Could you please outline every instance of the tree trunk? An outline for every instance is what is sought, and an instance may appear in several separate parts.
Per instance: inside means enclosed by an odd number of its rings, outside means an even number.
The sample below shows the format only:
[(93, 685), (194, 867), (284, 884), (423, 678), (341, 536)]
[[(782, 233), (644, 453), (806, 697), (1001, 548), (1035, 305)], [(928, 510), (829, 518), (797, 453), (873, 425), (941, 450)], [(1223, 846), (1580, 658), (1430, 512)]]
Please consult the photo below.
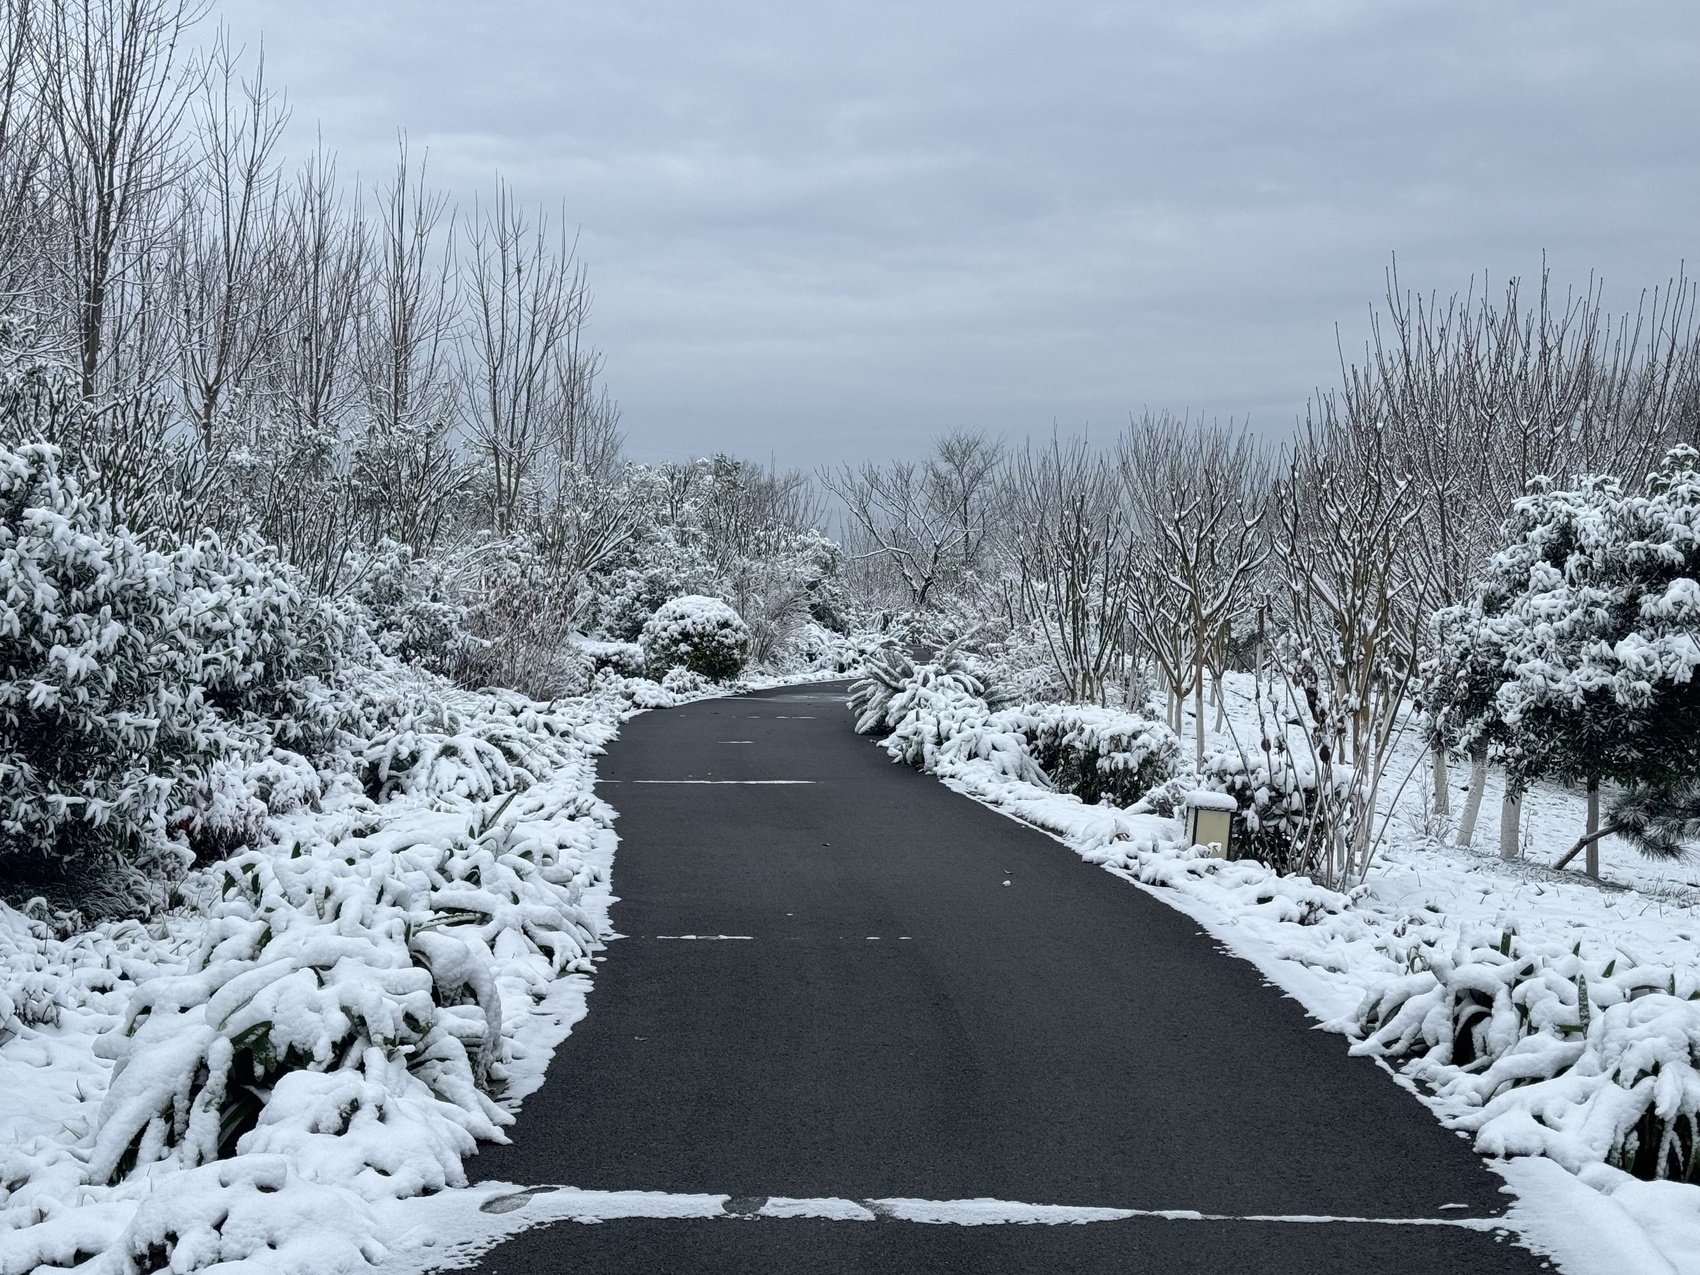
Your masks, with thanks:
[(1468, 847), (1472, 844), (1475, 829), (1483, 796), (1487, 771), (1486, 749), (1478, 749), (1471, 754), (1471, 780), (1456, 839), (1456, 845)]
[(1201, 663), (1195, 670), (1195, 684), (1194, 691), (1196, 768), (1202, 772), (1204, 758), (1205, 730), (1204, 723), (1205, 709), (1203, 669)]
[(1520, 817), (1523, 794), (1513, 792), (1510, 786), (1510, 777), (1507, 775), (1507, 788), (1501, 810), (1499, 854), (1502, 860), (1511, 861), (1519, 858), (1520, 846)]
[(1437, 817), (1446, 817), (1450, 815), (1449, 781), (1446, 749), (1443, 744), (1437, 744), (1433, 750), (1433, 780), (1434, 791), (1433, 811)]
[(1585, 834), (1592, 839), (1588, 843), (1586, 851), (1585, 869), (1588, 876), (1596, 880), (1600, 877), (1599, 840), (1597, 836), (1599, 829), (1600, 803), (1599, 796), (1599, 779), (1590, 777), (1587, 789), (1587, 810)]

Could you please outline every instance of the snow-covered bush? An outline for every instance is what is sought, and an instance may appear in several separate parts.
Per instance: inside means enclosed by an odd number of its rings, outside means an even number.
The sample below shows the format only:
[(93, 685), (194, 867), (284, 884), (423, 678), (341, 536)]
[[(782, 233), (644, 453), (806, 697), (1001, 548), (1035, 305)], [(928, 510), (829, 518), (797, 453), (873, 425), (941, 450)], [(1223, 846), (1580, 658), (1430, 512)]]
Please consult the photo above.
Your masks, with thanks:
[(484, 545), (464, 586), (471, 591), (467, 622), (476, 640), (458, 665), (453, 677), (464, 687), (510, 687), (541, 699), (585, 693), (594, 669), (571, 645), (578, 600), (573, 579), (563, 580), (557, 568), (533, 541), (522, 535), (513, 535)]
[(385, 539), (355, 569), (356, 582), (350, 597), (364, 608), (368, 632), (384, 653), (451, 678), (475, 659), (486, 642), (469, 629), (469, 609), (451, 566), (440, 559), (417, 556), (407, 545)]
[(858, 715), (857, 732), (886, 736), (914, 718), (952, 704), (978, 704), (981, 718), (990, 714), (986, 686), (954, 652), (940, 661), (915, 664), (895, 648), (868, 662), (864, 677), (852, 683), (849, 692), (849, 705)]
[(44, 443), (0, 450), (0, 755), (0, 854), (11, 890), (36, 888), (53, 894), (71, 864), (105, 862), (161, 869), (191, 857), (195, 790), (216, 763), (281, 747), (312, 755), (335, 740), (342, 708), (328, 689), (349, 638), (343, 616), (308, 592), (295, 573), (254, 542), (228, 548), (210, 533), (166, 552), (149, 547), (60, 469), (57, 451)]
[(743, 669), (748, 647), (748, 629), (733, 608), (715, 598), (693, 595), (673, 599), (660, 607), (644, 626), (639, 640), (651, 675), (658, 679), (673, 667), (681, 667), (715, 681), (731, 680)]
[(934, 769), (937, 750), (976, 727), (983, 727), (992, 712), (984, 685), (954, 651), (939, 662), (915, 665), (894, 649), (868, 662), (864, 677), (850, 686), (850, 707), (858, 714), (857, 731), (884, 737), (884, 745), (893, 758), (922, 769)]
[(1580, 941), (1571, 948), (1527, 945), (1508, 928), (1497, 934), (1448, 932), (1435, 941), (1411, 941), (1404, 955), (1409, 974), (1374, 988), (1357, 1009), (1355, 1027), (1364, 1035), (1353, 1051), (1406, 1060), (1405, 1071), (1466, 1111), (1448, 1122), (1475, 1135), (1478, 1151), (1495, 1156), (1546, 1155), (1574, 1171), (1602, 1160), (1639, 1177), (1700, 1182), (1700, 975), (1692, 968), (1640, 965), (1623, 954), (1584, 955)]
[(646, 671), (646, 659), (643, 648), (635, 642), (615, 641), (602, 641), (584, 637), (575, 637), (571, 643), (577, 651), (591, 661), (594, 670), (610, 669), (621, 677), (643, 677)]
[(1019, 712), (1034, 758), (1058, 790), (1072, 793), (1089, 803), (1105, 801), (1125, 807), (1134, 804), (1150, 790), (1174, 777), (1180, 757), (1180, 743), (1166, 725), (1129, 712), (1086, 705), (1046, 705), (1026, 707)]
[(862, 674), (869, 659), (889, 648), (890, 642), (883, 634), (855, 628), (843, 633), (811, 620), (798, 625), (774, 653), (766, 666), (783, 673), (828, 672)]
[(1041, 704), (995, 710), (996, 698), (965, 657), (952, 650), (940, 662), (914, 664), (893, 648), (869, 658), (862, 677), (850, 687), (850, 706), (858, 715), (857, 730), (885, 737), (885, 747), (894, 758), (933, 771), (939, 758), (991, 760), (1007, 777), (1072, 793), (1091, 804), (1104, 800), (1126, 807), (1173, 775), (1181, 750), (1169, 728), (1135, 714), (1093, 706)]
[(1238, 857), (1254, 858), (1284, 874), (1310, 872), (1327, 858), (1329, 838), (1348, 842), (1354, 832), (1354, 814), (1351, 801), (1352, 773), (1348, 766), (1320, 764), (1278, 736), (1250, 757), (1236, 747), (1207, 754), (1197, 787), (1231, 795), (1237, 802), (1235, 844)]

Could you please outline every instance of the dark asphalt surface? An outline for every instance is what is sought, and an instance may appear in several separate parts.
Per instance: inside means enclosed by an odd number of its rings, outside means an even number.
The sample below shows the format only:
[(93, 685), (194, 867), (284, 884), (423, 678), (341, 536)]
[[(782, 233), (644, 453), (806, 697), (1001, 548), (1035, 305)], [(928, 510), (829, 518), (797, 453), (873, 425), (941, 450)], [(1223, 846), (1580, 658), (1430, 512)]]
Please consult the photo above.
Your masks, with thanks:
[[(613, 921), (622, 934), (600, 966), (588, 1014), (558, 1051), (543, 1088), (527, 1100), (510, 1146), (487, 1147), (470, 1167), (475, 1179), (598, 1189), (795, 1197), (964, 1199), (1253, 1215), (1431, 1219), (1498, 1216), (1510, 1201), (1470, 1148), (1370, 1061), (1353, 1057), (1247, 963), (1225, 955), (1191, 920), (1028, 829), (896, 764), (853, 730), (840, 694), (794, 688), (644, 715), (629, 723), (599, 768), (603, 793), (620, 812)], [(477, 1269), (495, 1275), (735, 1272), (1106, 1272), (1501, 1273), (1551, 1269), (1503, 1235), (1453, 1227), (1144, 1219), (1083, 1225), (959, 1225), (725, 1218), (539, 1225), (489, 1252)], [(645, 784), (682, 779), (809, 779), (795, 786)], [(658, 935), (750, 935), (749, 941), (684, 941)]]

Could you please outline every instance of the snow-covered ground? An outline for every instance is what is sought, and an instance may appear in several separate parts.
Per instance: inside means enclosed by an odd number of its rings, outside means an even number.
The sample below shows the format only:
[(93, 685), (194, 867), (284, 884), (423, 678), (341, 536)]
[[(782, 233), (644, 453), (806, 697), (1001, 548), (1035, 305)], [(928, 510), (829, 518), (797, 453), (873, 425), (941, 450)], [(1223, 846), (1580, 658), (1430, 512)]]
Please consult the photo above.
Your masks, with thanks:
[[(1422, 757), (1413, 744), (1395, 764), (1395, 779), (1417, 768), (1388, 813), (1388, 839), (1365, 884), (1347, 895), (1246, 862), (1227, 862), (1183, 846), (1178, 821), (1096, 805), (1022, 781), (1020, 766), (997, 754), (974, 759), (941, 747), (935, 767), (947, 785), (1053, 834), (1078, 853), (1189, 914), (1362, 1052), (1375, 1053), (1447, 1123), (1474, 1135), (1493, 1162), (1521, 1198), (1510, 1215), (1530, 1244), (1553, 1255), (1571, 1275), (1700, 1275), (1700, 1186), (1643, 1181), (1604, 1162), (1647, 1105), (1666, 1117), (1700, 1103), (1700, 864), (1652, 864), (1612, 838), (1602, 847), (1602, 883), (1548, 866), (1580, 835), (1586, 807), (1582, 794), (1543, 786), (1524, 799), (1524, 856), (1508, 864), (1497, 853), (1499, 780), (1490, 779), (1474, 848), (1455, 847), (1432, 835)], [(1207, 749), (1257, 739), (1250, 677), (1229, 675), (1227, 731), (1207, 730)], [(1451, 1057), (1459, 1034), (1469, 1038), (1477, 1058)]]

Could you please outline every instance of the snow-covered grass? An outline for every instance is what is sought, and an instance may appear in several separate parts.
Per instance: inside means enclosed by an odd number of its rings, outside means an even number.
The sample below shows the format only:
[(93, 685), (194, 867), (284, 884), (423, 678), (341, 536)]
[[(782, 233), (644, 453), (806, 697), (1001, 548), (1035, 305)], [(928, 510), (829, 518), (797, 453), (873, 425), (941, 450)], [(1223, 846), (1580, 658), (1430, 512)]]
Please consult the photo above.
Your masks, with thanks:
[(613, 812), (593, 794), (593, 757), (627, 714), (719, 690), (698, 685), (674, 691), (606, 674), (590, 697), (541, 705), (509, 693), (470, 693), (391, 668), (383, 694), (407, 697), (417, 708), (365, 743), (353, 771), (309, 777), (311, 802), (263, 801), (278, 785), (262, 764), (223, 777), (231, 801), (255, 803), (248, 847), (181, 880), (173, 908), (147, 921), (114, 921), (69, 936), (0, 905), (0, 1275), (70, 1268), (101, 1273), (219, 1269), (323, 1275), (381, 1263), (395, 1227), (418, 1225), (417, 1210), (397, 1203), (465, 1184), (463, 1161), (479, 1140), (500, 1139), (520, 1101), (538, 1086), (554, 1048), (585, 1010), (592, 954), (607, 936)]
[[(1594, 1265), (1573, 1227), (1547, 1225), (1547, 1242), (1572, 1270), (1700, 1270), (1700, 1186), (1639, 1178), (1624, 1170), (1692, 1172), (1700, 1083), (1700, 874), (1693, 863), (1653, 863), (1613, 840), (1602, 851), (1604, 883), (1547, 866), (1577, 837), (1586, 814), (1583, 794), (1540, 786), (1523, 802), (1525, 856), (1507, 863), (1486, 846), (1459, 847), (1436, 835), (1422, 755), (1407, 745), (1395, 773), (1414, 777), (1384, 800), (1388, 837), (1366, 881), (1346, 894), (1248, 861), (1224, 861), (1183, 845), (1178, 821), (1056, 793), (986, 741), (985, 713), (969, 712), (954, 693), (943, 715), (947, 727), (920, 758), (902, 726), (886, 742), (894, 758), (923, 763), (953, 788), (1056, 835), (1079, 854), (1189, 913), (1361, 1052), (1380, 1056), (1451, 1126), (1469, 1133), (1487, 1156), (1546, 1156), (1590, 1189), (1592, 1227), (1626, 1227), (1623, 1251), (1660, 1252), (1668, 1265)], [(1257, 739), (1250, 677), (1228, 676), (1227, 730), (1208, 730), (1207, 752)], [(1564, 1194), (1548, 1174), (1511, 1173), (1517, 1188)], [(1485, 825), (1499, 802), (1497, 778), (1483, 803)], [(1537, 1215), (1575, 1217), (1572, 1198)]]

